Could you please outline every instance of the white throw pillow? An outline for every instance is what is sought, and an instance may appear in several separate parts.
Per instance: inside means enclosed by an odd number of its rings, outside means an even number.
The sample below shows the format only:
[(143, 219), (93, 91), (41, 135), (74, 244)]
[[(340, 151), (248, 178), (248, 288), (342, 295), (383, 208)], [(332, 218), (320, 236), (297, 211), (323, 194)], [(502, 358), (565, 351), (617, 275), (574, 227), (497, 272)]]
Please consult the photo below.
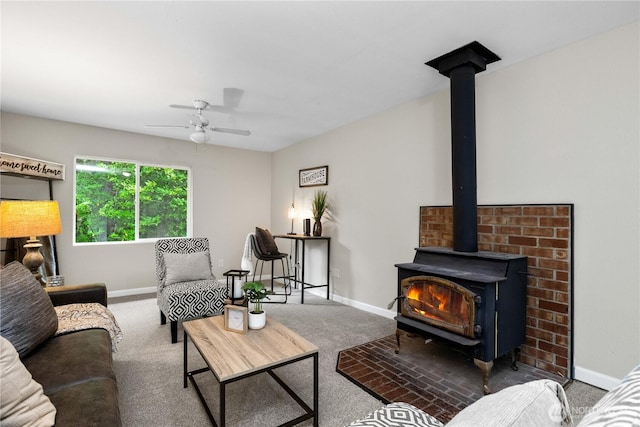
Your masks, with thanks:
[(210, 259), (207, 253), (201, 252), (187, 254), (171, 253), (163, 253), (165, 268), (165, 285), (170, 285), (175, 283), (202, 280), (212, 279), (213, 275), (211, 271)]
[(570, 411), (564, 390), (560, 384), (551, 380), (537, 380), (526, 383), (508, 387), (496, 393), (485, 396), (460, 412), (448, 423), (446, 427), (455, 427), (499, 426), (503, 427), (520, 426), (532, 427), (543, 426), (547, 427), (556, 426), (561, 426), (563, 422), (571, 422)]
[(35, 381), (20, 360), (17, 352), (9, 341), (0, 336), (0, 375), (2, 379), (0, 383), (0, 423), (3, 427), (46, 426), (51, 426), (55, 425), (56, 410), (50, 400), (43, 392), (42, 386)]

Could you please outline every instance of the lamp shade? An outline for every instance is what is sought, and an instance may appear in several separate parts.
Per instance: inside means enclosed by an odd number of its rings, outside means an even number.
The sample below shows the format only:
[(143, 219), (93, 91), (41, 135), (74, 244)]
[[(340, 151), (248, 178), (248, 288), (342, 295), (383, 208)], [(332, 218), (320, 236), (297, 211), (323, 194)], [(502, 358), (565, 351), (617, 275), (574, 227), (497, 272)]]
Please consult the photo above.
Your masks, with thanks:
[(2, 201), (0, 204), (0, 237), (4, 238), (46, 236), (58, 234), (62, 232), (61, 222), (58, 201)]
[(203, 129), (198, 129), (190, 135), (190, 138), (193, 142), (198, 143), (204, 143), (209, 142), (210, 138)]

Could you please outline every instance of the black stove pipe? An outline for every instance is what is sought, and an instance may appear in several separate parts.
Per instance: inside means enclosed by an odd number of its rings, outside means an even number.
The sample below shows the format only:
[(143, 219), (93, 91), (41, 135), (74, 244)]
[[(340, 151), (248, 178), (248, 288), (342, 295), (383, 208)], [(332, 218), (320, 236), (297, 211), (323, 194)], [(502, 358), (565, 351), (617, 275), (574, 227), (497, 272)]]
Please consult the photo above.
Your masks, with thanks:
[(476, 41), (425, 63), (438, 70), (442, 74), (450, 78), (451, 84), (450, 94), (451, 100), (451, 129), (453, 216), (453, 250), (461, 252), (478, 252), (477, 215), (476, 141), (475, 101), (475, 74), (485, 70), (487, 64), (497, 61), (499, 57)]
[(476, 161), (475, 102), (475, 71), (471, 65), (459, 67), (451, 71), (450, 77), (451, 85), (451, 123), (452, 141), (451, 145), (452, 163), (453, 222), (453, 250), (463, 252), (478, 252), (477, 223), (477, 184)]

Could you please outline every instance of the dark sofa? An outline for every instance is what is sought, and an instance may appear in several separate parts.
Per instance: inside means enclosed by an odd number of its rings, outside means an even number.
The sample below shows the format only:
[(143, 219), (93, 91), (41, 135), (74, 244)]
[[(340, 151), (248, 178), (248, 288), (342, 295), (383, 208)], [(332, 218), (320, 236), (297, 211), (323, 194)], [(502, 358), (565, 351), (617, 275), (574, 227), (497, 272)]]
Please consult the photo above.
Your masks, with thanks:
[[(27, 269), (17, 262), (6, 265), (0, 273), (1, 334), (16, 348), (23, 364), (36, 382), (40, 384), (56, 410), (55, 426), (121, 426), (116, 378), (113, 370), (112, 345), (109, 333), (103, 329), (88, 329), (55, 336), (55, 330), (51, 333), (51, 311), (55, 312), (54, 306), (76, 303), (99, 303), (107, 307), (107, 298), (105, 284), (99, 284), (42, 288)], [(37, 330), (38, 324), (43, 325), (44, 332)]]

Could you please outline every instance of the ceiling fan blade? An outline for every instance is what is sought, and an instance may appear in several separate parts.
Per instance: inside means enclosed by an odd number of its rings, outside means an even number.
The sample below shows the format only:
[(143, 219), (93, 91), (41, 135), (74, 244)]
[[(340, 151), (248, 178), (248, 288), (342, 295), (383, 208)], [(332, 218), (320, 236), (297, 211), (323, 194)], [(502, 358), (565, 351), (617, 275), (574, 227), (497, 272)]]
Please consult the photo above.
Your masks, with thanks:
[(176, 104), (172, 104), (168, 106), (171, 108), (173, 108), (186, 109), (195, 110), (194, 106), (180, 105)]
[(148, 128), (154, 127), (161, 128), (189, 128), (189, 126), (179, 125), (157, 125), (151, 124), (153, 125), (143, 125)]
[(234, 110), (239, 107), (239, 105), (244, 93), (244, 90), (237, 88), (223, 88), (223, 98), (224, 106), (228, 109)]
[(209, 105), (204, 109), (207, 110), (223, 113), (231, 113), (234, 111), (233, 110), (225, 106), (217, 105)]
[(210, 129), (213, 131), (217, 132), (234, 134), (239, 135), (247, 136), (251, 135), (251, 132), (247, 130), (231, 129), (227, 128), (211, 127)]
[[(225, 113), (232, 113), (233, 109), (220, 105), (214, 105), (208, 104), (207, 106), (202, 109), (204, 110), (208, 110), (216, 112)], [(196, 108), (192, 106), (173, 104), (172, 104), (168, 107), (180, 109), (197, 110)]]

